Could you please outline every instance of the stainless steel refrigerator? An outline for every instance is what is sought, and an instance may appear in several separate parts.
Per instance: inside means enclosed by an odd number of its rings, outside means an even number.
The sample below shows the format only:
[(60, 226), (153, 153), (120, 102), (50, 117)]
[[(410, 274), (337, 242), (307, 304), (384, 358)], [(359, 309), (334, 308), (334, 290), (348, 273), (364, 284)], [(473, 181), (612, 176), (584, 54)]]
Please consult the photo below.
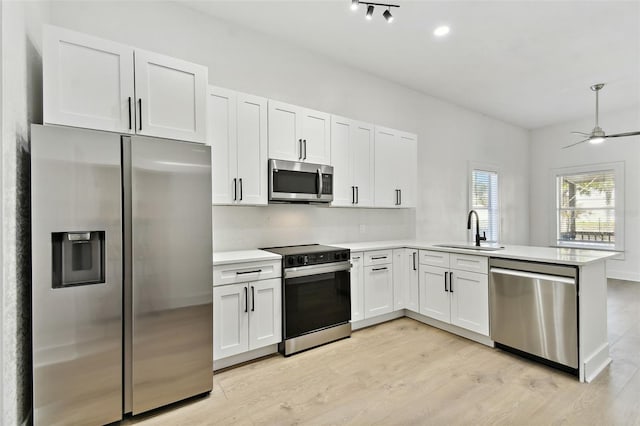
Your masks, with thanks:
[(105, 424), (119, 420), (127, 413), (136, 414), (212, 390), (212, 269), (211, 160), (209, 147), (191, 143), (62, 127), (33, 125), (31, 132), (33, 393), (34, 421), (36, 425), (65, 424)]

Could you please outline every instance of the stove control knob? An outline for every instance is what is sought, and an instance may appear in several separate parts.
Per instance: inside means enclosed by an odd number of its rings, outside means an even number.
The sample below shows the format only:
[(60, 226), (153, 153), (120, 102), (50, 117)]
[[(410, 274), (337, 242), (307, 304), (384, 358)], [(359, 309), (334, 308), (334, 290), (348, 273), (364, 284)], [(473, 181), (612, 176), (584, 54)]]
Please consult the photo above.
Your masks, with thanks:
[(287, 264), (291, 266), (292, 265), (294, 264), (294, 258), (292, 257), (287, 257)]
[(340, 253), (335, 253), (334, 255), (334, 259), (336, 260), (340, 260)]
[(342, 254), (342, 258), (343, 260), (347, 260), (349, 256), (347, 252), (343, 252)]
[(303, 256), (298, 256), (297, 259), (298, 264), (304, 265), (305, 263), (305, 257)]

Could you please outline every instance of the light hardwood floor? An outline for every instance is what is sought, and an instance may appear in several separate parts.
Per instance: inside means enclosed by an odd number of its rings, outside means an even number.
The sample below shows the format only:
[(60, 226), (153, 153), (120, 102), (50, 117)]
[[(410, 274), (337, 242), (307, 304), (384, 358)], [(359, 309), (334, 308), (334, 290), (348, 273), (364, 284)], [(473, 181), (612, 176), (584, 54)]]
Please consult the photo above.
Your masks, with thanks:
[(124, 424), (157, 425), (215, 425), (357, 424), (430, 424), (435, 425), (480, 424), (540, 425), (553, 424), (640, 425), (640, 284), (609, 279), (608, 302), (612, 363), (592, 384), (582, 384), (574, 377), (505, 352), (490, 348), (406, 318), (400, 319), (356, 332), (350, 338), (286, 358), (277, 356), (215, 374), (213, 378), (213, 391), (209, 397), (192, 400), (128, 420)]

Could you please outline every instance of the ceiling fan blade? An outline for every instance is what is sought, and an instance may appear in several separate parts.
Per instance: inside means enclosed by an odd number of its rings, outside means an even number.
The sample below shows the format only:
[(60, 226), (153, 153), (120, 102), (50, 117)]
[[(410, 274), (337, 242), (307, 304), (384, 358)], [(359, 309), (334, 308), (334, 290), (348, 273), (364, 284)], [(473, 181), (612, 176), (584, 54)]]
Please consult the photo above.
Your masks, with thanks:
[(622, 137), (631, 136), (640, 135), (640, 131), (636, 131), (632, 132), (629, 132), (614, 134), (603, 136), (606, 138), (611, 138)]
[(572, 132), (569, 133), (576, 134), (577, 134), (585, 136), (589, 136), (592, 134), (583, 132), (576, 131), (572, 131)]
[(589, 141), (589, 138), (588, 138), (586, 139), (585, 139), (563, 147), (562, 149), (565, 149), (570, 148), (579, 144)]

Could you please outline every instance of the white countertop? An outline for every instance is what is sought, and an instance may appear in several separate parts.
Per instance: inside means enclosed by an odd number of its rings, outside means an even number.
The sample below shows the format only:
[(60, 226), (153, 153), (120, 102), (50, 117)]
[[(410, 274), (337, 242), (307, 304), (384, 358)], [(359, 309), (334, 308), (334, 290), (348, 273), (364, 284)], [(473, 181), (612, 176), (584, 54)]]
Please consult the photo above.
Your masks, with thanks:
[[(491, 257), (523, 260), (579, 266), (607, 259), (621, 254), (616, 252), (582, 249), (510, 245), (506, 244), (504, 249), (493, 251), (438, 247), (434, 244), (444, 244), (440, 242), (429, 242), (409, 240), (393, 240), (389, 241), (359, 242), (355, 243), (333, 243), (329, 245), (347, 248), (354, 252), (401, 248), (405, 247), (410, 248), (456, 253), (477, 255)], [(470, 244), (465, 242), (452, 242), (456, 244)], [(444, 243), (453, 243), (449, 241)]]
[(230, 251), (222, 252), (213, 252), (213, 266), (238, 263), (261, 261), (281, 261), (281, 256), (277, 254), (257, 249), (251, 250)]

